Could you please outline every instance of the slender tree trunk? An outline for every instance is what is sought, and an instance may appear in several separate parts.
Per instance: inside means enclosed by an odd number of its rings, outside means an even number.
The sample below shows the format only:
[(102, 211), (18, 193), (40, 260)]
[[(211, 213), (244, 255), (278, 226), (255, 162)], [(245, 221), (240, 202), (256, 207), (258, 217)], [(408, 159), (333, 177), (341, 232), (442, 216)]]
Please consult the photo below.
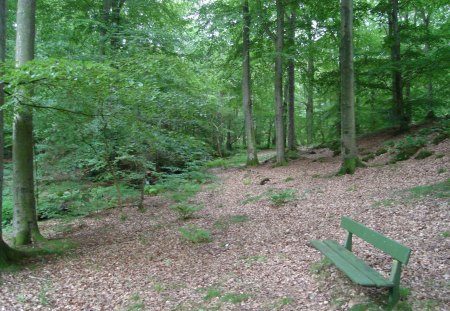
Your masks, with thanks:
[(112, 7), (111, 16), (110, 21), (111, 19), (111, 36), (110, 43), (111, 41), (111, 46), (114, 50), (119, 48), (121, 43), (120, 32), (120, 24), (121, 20), (120, 16), (125, 0), (113, 0)]
[(272, 145), (272, 133), (273, 121), (271, 120), (269, 120), (269, 129), (267, 135), (267, 149), (270, 149)]
[(276, 48), (275, 75), (275, 120), (276, 142), (276, 165), (282, 165), (286, 162), (285, 157), (285, 128), (283, 120), (283, 92), (282, 88), (283, 62), (283, 56), (284, 24), (284, 8), (282, 0), (276, 0), (277, 14), (277, 25)]
[[(4, 121), (3, 110), (0, 110), (0, 268), (9, 264), (10, 262), (9, 249), (8, 245), (4, 242), (2, 234), (2, 219), (3, 197), (4, 171)], [(7, 7), (7, 0), (0, 0), (0, 81), (3, 80), (4, 67), (6, 47), (6, 29)], [(0, 82), (0, 107), (4, 105), (4, 85)]]
[[(433, 84), (431, 72), (429, 75), (428, 73), (427, 94), (427, 118), (430, 119), (434, 119), (435, 117), (433, 106)], [(430, 53), (431, 49), (430, 39), (430, 26), (429, 28), (430, 21), (431, 16), (430, 18), (431, 13), (427, 14), (423, 11), (423, 22), (425, 27), (426, 35), (425, 47), (425, 51), (427, 54)]]
[[(14, 209), (13, 217), (14, 241), (14, 245), (23, 245), (45, 240), (38, 230), (34, 189), (33, 135), (32, 109), (19, 104), (15, 106), (13, 132), (13, 187)], [(20, 67), (34, 58), (35, 32), (35, 16), (36, 0), (19, 0), (17, 7), (17, 27), (16, 50), (16, 65)], [(30, 100), (32, 91), (29, 87), (24, 86), (17, 92), (16, 96), (20, 102), (25, 102)]]
[[(297, 146), (295, 134), (295, 62), (294, 55), (291, 55), (288, 62), (288, 125), (288, 129), (287, 127), (288, 135), (288, 150), (295, 151)], [(289, 20), (289, 44), (292, 50), (291, 53), (294, 54), (295, 40), (295, 30), (296, 16), (294, 11), (293, 11)]]
[(340, 170), (340, 174), (353, 174), (360, 162), (357, 153), (355, 130), (354, 89), (353, 49), (352, 35), (353, 29), (353, 0), (341, 0), (341, 42), (340, 53), (341, 83), (341, 141), (342, 165)]
[(243, 17), (244, 21), (243, 32), (243, 77), (242, 82), (243, 104), (245, 128), (245, 135), (247, 139), (247, 165), (257, 165), (258, 163), (255, 134), (253, 119), (251, 89), (250, 57), (250, 34), (251, 20), (249, 10), (248, 0), (244, 0), (243, 7)]
[(306, 84), (307, 101), (306, 106), (306, 127), (307, 145), (312, 145), (314, 141), (314, 80), (315, 70), (313, 44), (312, 21), (309, 21), (307, 32), (308, 38), (308, 57), (307, 61)]
[[(0, 108), (4, 105), (5, 100), (4, 85), (1, 81), (3, 80), (4, 68), (6, 49), (6, 29), (7, 7), (7, 0), (0, 0)], [(4, 118), (3, 111), (4, 110), (0, 109), (0, 257), (1, 257), (3, 239), (2, 238), (2, 218), (3, 196), (4, 170)]]
[(284, 131), (284, 137), (285, 147), (287, 144), (288, 122), (288, 111), (289, 91), (289, 82), (287, 74), (286, 73), (286, 78), (285, 78), (283, 91), (284, 95), (283, 100), (283, 125), (285, 126)]
[(398, 14), (399, 10), (398, 5), (398, 0), (390, 0), (391, 5), (390, 24), (390, 31), (392, 36), (391, 57), (392, 61), (394, 65), (392, 75), (392, 93), (394, 105), (394, 114), (395, 118), (399, 125), (401, 131), (405, 131), (408, 127), (407, 119), (405, 113), (405, 109), (403, 101), (402, 80), (401, 64), (400, 37), (400, 32), (398, 18)]
[(307, 94), (306, 117), (306, 127), (307, 141), (307, 145), (312, 145), (314, 140), (314, 82), (314, 73), (315, 69), (314, 64), (314, 57), (311, 55), (308, 56), (307, 73), (307, 89), (306, 87)]
[(100, 17), (101, 15), (100, 37), (100, 54), (102, 55), (106, 55), (106, 45), (108, 33), (108, 30), (110, 26), (110, 21), (111, 13), (113, 2), (113, 0), (103, 0), (103, 5), (102, 7)]

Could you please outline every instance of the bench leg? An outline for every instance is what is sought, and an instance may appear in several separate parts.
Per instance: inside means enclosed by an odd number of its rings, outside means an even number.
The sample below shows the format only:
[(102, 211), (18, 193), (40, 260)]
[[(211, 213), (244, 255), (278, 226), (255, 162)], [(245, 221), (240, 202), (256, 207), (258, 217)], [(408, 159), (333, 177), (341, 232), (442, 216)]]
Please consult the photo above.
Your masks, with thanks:
[(399, 301), (400, 295), (400, 287), (398, 286), (391, 288), (390, 289), (388, 300), (388, 305), (392, 307), (394, 307), (397, 303)]
[(397, 303), (400, 297), (400, 278), (402, 266), (401, 262), (394, 260), (393, 266), (392, 267), (391, 274), (390, 278), (394, 285), (390, 290), (388, 301), (388, 305), (392, 307)]

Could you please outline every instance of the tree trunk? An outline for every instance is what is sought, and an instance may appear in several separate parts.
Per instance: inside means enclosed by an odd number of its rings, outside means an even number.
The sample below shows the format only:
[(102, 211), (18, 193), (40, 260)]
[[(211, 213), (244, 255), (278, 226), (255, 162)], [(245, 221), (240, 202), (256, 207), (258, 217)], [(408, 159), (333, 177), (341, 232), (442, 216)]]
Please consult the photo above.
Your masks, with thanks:
[[(33, 136), (32, 109), (24, 106), (15, 107), (13, 130), (13, 194), (14, 202), (13, 225), (14, 245), (24, 245), (45, 240), (38, 230), (34, 190)], [(17, 27), (16, 50), (16, 65), (21, 66), (34, 58), (35, 32), (35, 16), (36, 0), (19, 0), (17, 7)], [(31, 97), (32, 92), (26, 85), (17, 92), (16, 96), (20, 102), (27, 102)]]
[(288, 135), (288, 151), (295, 151), (297, 146), (296, 142), (295, 131), (295, 62), (294, 54), (295, 48), (295, 32), (296, 16), (294, 10), (291, 14), (289, 21), (289, 31), (288, 35), (289, 39), (289, 43), (291, 50), (291, 54), (288, 63), (288, 129), (287, 127)]
[(100, 37), (100, 54), (102, 55), (106, 55), (106, 45), (109, 26), (112, 7), (112, 1), (114, 0), (103, 0), (103, 7), (102, 7), (100, 16), (101, 16)]
[(282, 88), (283, 62), (283, 55), (284, 23), (284, 9), (282, 0), (276, 0), (277, 14), (277, 25), (276, 48), (275, 75), (275, 120), (276, 142), (276, 165), (282, 165), (286, 162), (285, 157), (285, 144), (284, 133), (285, 129), (283, 119), (283, 92)]
[[(4, 85), (1, 81), (3, 81), (4, 68), (4, 64), (6, 55), (6, 29), (7, 7), (7, 0), (0, 0), (0, 108), (4, 105), (5, 100)], [(0, 109), (0, 257), (1, 257), (2, 247), (1, 243), (3, 242), (2, 235), (2, 219), (3, 197), (4, 170), (4, 118), (3, 111), (4, 110)]]
[[(4, 166), (4, 123), (3, 110), (0, 110), (0, 268), (7, 265), (10, 262), (8, 254), (8, 250), (9, 248), (3, 240), (2, 231), (2, 218), (3, 198)], [(0, 81), (4, 80), (3, 79), (4, 65), (5, 60), (6, 44), (6, 19), (7, 13), (6, 0), (0, 0)], [(0, 82), (0, 106), (3, 106), (4, 102), (4, 85)]]
[(271, 120), (269, 120), (269, 129), (267, 135), (267, 144), (266, 148), (269, 149), (271, 148), (272, 144), (272, 131), (273, 121)]
[(248, 0), (245, 0), (243, 6), (243, 17), (244, 21), (243, 32), (243, 77), (242, 82), (243, 104), (245, 128), (245, 132), (247, 151), (247, 165), (257, 165), (258, 163), (255, 135), (253, 120), (252, 106), (251, 89), (250, 57), (250, 34), (251, 20), (249, 10)]
[(360, 162), (357, 153), (355, 130), (354, 90), (353, 48), (352, 38), (353, 22), (353, 0), (341, 0), (341, 45), (340, 49), (341, 89), (341, 142), (342, 164), (339, 174), (353, 174)]
[(120, 16), (125, 0), (113, 0), (111, 15), (110, 22), (111, 20), (111, 36), (110, 43), (111, 41), (111, 46), (114, 50), (119, 48), (121, 43), (120, 36)]
[[(433, 106), (433, 90), (432, 73), (428, 74), (427, 93), (427, 113), (426, 117), (429, 119), (434, 119), (435, 117)], [(423, 21), (425, 28), (426, 33), (425, 50), (426, 53), (429, 54), (431, 50), (430, 37), (430, 35), (431, 37), (429, 23), (430, 25), (430, 18), (431, 13), (427, 14), (423, 11)]]
[(306, 127), (307, 141), (307, 145), (312, 145), (314, 140), (314, 82), (314, 70), (315, 72), (314, 63), (314, 58), (310, 51), (308, 56), (307, 73), (307, 87), (306, 89), (307, 93), (306, 116)]
[(402, 81), (401, 65), (400, 63), (401, 59), (400, 42), (400, 33), (398, 19), (398, 0), (390, 0), (391, 5), (390, 24), (390, 30), (392, 37), (391, 55), (391, 59), (393, 63), (392, 82), (392, 93), (394, 105), (394, 116), (396, 121), (400, 127), (400, 131), (405, 131), (408, 127), (407, 118), (405, 114), (405, 110), (403, 102)]

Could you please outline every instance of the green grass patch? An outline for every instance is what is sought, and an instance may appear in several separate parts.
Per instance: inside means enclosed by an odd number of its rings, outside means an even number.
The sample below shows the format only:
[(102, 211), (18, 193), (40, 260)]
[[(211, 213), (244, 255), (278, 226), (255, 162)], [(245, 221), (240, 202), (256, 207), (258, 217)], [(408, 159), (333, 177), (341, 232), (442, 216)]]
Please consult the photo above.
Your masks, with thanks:
[(182, 237), (186, 240), (191, 242), (195, 244), (202, 243), (207, 243), (212, 241), (212, 239), (210, 231), (198, 227), (193, 225), (188, 225), (190, 226), (183, 227), (179, 229), (179, 231)]
[(419, 198), (429, 196), (439, 198), (450, 199), (450, 178), (446, 180), (445, 181), (429, 185), (420, 186), (409, 189), (409, 191), (413, 196), (414, 197)]
[(243, 293), (226, 293), (221, 297), (221, 301), (224, 302), (228, 303), (239, 304), (249, 299), (250, 297), (250, 295)]
[(205, 294), (203, 298), (205, 301), (209, 301), (215, 298), (218, 298), (222, 296), (221, 290), (217, 288), (213, 287), (209, 287), (205, 289)]
[(219, 219), (214, 223), (214, 227), (220, 230), (224, 230), (228, 229), (229, 226), (233, 224), (238, 224), (243, 223), (249, 221), (249, 219), (248, 215), (243, 214), (241, 215), (230, 215), (222, 217)]
[(196, 213), (204, 208), (204, 206), (202, 205), (197, 205), (182, 203), (177, 203), (179, 204), (171, 205), (170, 208), (178, 214), (179, 219), (185, 220), (189, 219), (194, 218)]
[(230, 157), (214, 159), (215, 160), (210, 161), (205, 164), (205, 167), (210, 168), (215, 168), (220, 167), (225, 169), (235, 167), (239, 167), (244, 166), (246, 165), (247, 157), (246, 153), (238, 153)]
[(248, 203), (253, 203), (257, 202), (261, 200), (263, 196), (261, 195), (257, 195), (259, 196), (247, 196), (242, 202), (243, 205), (250, 204)]
[(388, 207), (392, 206), (396, 204), (396, 200), (392, 199), (382, 199), (384, 200), (377, 201), (371, 205), (373, 206), (371, 207), (377, 208), (382, 206), (384, 207)]
[(255, 255), (253, 256), (245, 257), (242, 259), (245, 263), (246, 265), (250, 266), (257, 263), (262, 263), (267, 261), (267, 257), (263, 255)]
[(288, 305), (294, 302), (294, 299), (290, 297), (283, 297), (276, 300), (276, 301), (268, 306), (268, 309), (273, 310), (283, 309), (283, 307)]
[(395, 146), (397, 152), (393, 159), (396, 161), (402, 161), (407, 160), (417, 153), (417, 151), (426, 145), (426, 139), (422, 137), (416, 137), (408, 136), (403, 139), (397, 142)]
[(278, 207), (282, 206), (286, 204), (295, 200), (297, 196), (297, 191), (294, 189), (279, 190), (275, 190), (271, 189), (266, 194), (271, 203), (275, 206)]
[(150, 185), (145, 188), (145, 193), (152, 196), (163, 195), (171, 199), (176, 202), (184, 202), (188, 199), (196, 195), (201, 189), (202, 185), (212, 183), (216, 178), (212, 175), (203, 171), (187, 171), (186, 173), (165, 176), (161, 181), (154, 185)]
[(428, 157), (429, 157), (434, 154), (433, 152), (426, 149), (422, 150), (415, 156), (416, 161), (417, 160), (419, 160), (424, 159)]

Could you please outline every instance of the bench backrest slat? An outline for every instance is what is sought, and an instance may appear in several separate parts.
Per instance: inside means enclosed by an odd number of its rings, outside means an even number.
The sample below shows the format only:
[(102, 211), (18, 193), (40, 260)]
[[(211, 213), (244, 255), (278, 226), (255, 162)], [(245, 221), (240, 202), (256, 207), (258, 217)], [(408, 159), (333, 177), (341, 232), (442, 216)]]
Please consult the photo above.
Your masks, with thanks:
[(341, 217), (341, 227), (356, 235), (370, 244), (381, 250), (400, 262), (404, 265), (407, 264), (409, 259), (411, 250), (407, 247), (397, 242), (386, 237), (375, 231), (370, 229), (359, 223), (347, 217)]

